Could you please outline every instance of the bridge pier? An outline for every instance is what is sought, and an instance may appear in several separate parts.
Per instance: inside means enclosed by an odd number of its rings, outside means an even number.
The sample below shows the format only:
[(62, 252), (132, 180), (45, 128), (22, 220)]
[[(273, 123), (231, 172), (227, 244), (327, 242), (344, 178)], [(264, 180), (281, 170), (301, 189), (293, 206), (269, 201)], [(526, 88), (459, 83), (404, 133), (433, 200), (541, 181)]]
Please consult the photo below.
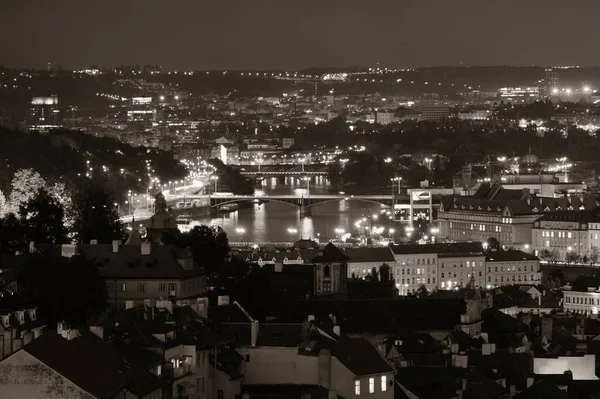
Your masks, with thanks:
[(307, 217), (311, 216), (311, 207), (309, 207), (305, 205), (301, 205), (300, 208), (300, 217)]

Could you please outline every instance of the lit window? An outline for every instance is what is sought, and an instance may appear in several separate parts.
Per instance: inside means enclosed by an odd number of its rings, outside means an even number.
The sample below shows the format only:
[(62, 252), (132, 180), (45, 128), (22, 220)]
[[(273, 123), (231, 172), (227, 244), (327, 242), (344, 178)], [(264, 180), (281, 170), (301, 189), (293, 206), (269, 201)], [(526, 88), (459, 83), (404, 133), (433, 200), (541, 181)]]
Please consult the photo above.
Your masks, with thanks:
[(355, 395), (360, 395), (360, 381), (355, 381)]
[(369, 393), (374, 393), (375, 389), (375, 385), (374, 378), (369, 378)]
[(381, 391), (383, 391), (383, 392), (387, 390), (387, 378), (386, 376), (382, 376), (381, 379)]
[(572, 233), (570, 232), (567, 233), (568, 237), (568, 238), (572, 238)]

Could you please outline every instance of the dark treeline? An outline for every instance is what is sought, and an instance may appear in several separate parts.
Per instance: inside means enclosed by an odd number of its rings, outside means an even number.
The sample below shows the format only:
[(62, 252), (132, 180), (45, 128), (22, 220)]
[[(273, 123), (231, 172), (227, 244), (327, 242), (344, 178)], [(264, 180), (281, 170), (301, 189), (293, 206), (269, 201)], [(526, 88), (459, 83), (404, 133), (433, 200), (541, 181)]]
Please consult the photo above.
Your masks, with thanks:
[[(110, 137), (97, 137), (79, 132), (66, 130), (53, 131), (48, 134), (27, 133), (0, 128), (0, 190), (6, 193), (10, 192), (10, 184), (12, 177), (17, 170), (31, 168), (37, 171), (50, 182), (62, 182), (68, 185), (78, 186), (90, 181), (109, 190), (117, 198), (122, 198), (128, 190), (137, 191), (145, 190), (148, 183), (148, 172), (164, 181), (180, 179), (186, 175), (185, 167), (173, 158), (172, 154), (161, 150), (141, 147), (133, 147)], [(89, 167), (94, 168), (87, 178)], [(146, 161), (150, 162), (151, 169), (148, 170)]]

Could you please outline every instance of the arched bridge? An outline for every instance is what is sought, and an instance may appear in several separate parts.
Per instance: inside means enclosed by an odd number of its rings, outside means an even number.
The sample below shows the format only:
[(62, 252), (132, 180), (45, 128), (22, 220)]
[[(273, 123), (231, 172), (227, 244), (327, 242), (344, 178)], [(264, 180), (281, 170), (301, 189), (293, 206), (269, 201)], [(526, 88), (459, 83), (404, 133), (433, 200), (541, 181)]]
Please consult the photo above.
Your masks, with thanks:
[(239, 174), (247, 176), (261, 176), (265, 177), (286, 176), (306, 176), (310, 177), (315, 176), (325, 176), (329, 173), (325, 171), (275, 171), (243, 171)]
[[(354, 200), (375, 203), (390, 207), (392, 206), (392, 195), (353, 195), (349, 196), (343, 195), (309, 195), (305, 196), (289, 195), (244, 195), (210, 196), (205, 195), (201, 196), (186, 196), (185, 201), (192, 201), (198, 199), (210, 204), (211, 207), (217, 207), (229, 204), (245, 201), (270, 201), (279, 202), (299, 207), (301, 214), (307, 215), (310, 214), (310, 208), (314, 205), (330, 202), (338, 202), (342, 200)], [(396, 203), (400, 198), (395, 195), (394, 200)]]

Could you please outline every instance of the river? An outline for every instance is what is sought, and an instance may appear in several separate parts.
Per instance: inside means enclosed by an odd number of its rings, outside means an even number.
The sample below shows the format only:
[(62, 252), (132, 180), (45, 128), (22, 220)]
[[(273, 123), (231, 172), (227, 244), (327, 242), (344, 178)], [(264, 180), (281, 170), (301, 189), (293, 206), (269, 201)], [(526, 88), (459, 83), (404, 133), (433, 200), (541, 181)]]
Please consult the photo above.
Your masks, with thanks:
[[(312, 206), (311, 216), (300, 217), (298, 207), (278, 202), (270, 202), (215, 217), (194, 217), (192, 224), (207, 224), (221, 226), (227, 233), (230, 241), (255, 242), (271, 242), (294, 241), (300, 238), (319, 238), (323, 241), (337, 237), (335, 230), (340, 228), (349, 232), (360, 217), (378, 213), (382, 207), (376, 204), (358, 201), (335, 201)], [(307, 194), (307, 183), (294, 178), (287, 177), (284, 184), (276, 178), (264, 179), (262, 188), (265, 194), (295, 194), (302, 193)], [(326, 178), (322, 176), (312, 178), (309, 190), (311, 194), (330, 194), (330, 185)], [(295, 229), (298, 233), (290, 234), (287, 229)], [(236, 232), (238, 228), (243, 228), (246, 232), (240, 233)]]

